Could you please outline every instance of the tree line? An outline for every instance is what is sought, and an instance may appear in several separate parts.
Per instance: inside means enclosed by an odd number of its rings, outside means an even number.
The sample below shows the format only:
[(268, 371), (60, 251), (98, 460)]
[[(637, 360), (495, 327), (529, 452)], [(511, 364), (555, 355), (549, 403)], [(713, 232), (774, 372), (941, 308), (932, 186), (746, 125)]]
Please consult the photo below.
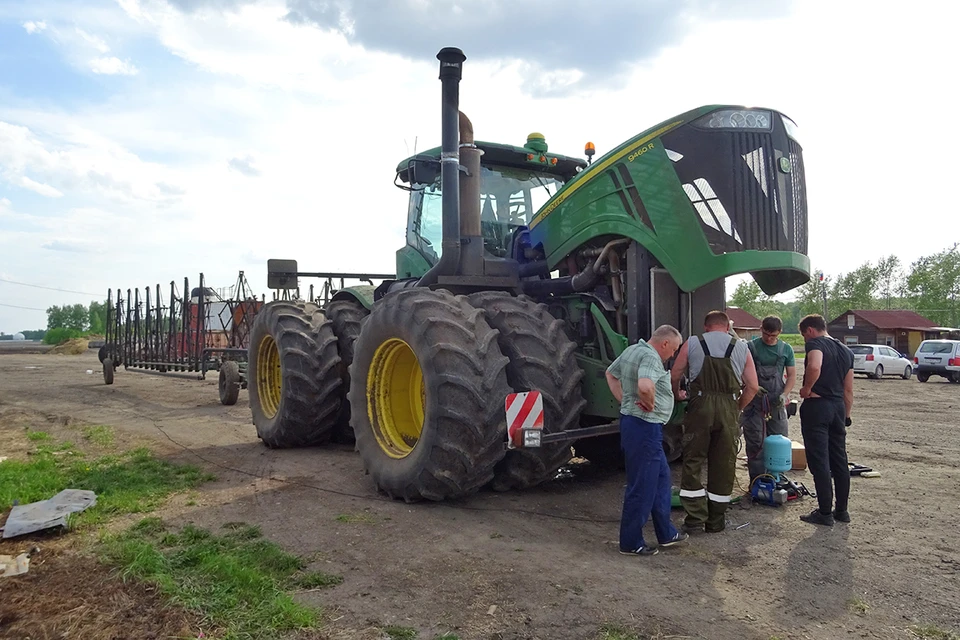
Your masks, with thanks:
[(58, 344), (68, 339), (81, 337), (87, 335), (102, 335), (105, 331), (107, 316), (107, 302), (91, 301), (90, 306), (79, 304), (58, 306), (54, 305), (47, 309), (47, 329), (42, 340), (48, 344)]
[(785, 301), (764, 294), (754, 281), (741, 282), (728, 300), (728, 307), (739, 307), (759, 318), (772, 314), (780, 316), (784, 323), (784, 333), (797, 333), (800, 319), (809, 313), (824, 313), (824, 298), (826, 298), (827, 322), (849, 309), (900, 309), (913, 310), (939, 326), (960, 327), (960, 244), (954, 243), (952, 247), (920, 258), (906, 267), (896, 255), (886, 256), (874, 262), (868, 261), (853, 271), (830, 276), (817, 271), (810, 281), (795, 290), (795, 300)]
[[(104, 335), (107, 317), (107, 301), (92, 301), (89, 305), (78, 304), (61, 306), (57, 305), (50, 306), (46, 309), (47, 319), (47, 328), (39, 330), (25, 330), (21, 332), (26, 340), (40, 340), (48, 344), (58, 344), (66, 340), (91, 335)], [(0, 334), (0, 340), (12, 340), (14, 335)]]

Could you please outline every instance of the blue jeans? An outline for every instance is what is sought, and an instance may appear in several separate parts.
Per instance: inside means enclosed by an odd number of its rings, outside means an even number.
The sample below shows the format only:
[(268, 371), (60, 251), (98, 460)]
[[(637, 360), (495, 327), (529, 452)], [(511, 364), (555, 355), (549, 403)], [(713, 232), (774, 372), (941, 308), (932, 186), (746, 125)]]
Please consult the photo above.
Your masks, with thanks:
[(657, 538), (660, 543), (668, 542), (679, 533), (670, 520), (671, 502), (671, 475), (662, 444), (662, 424), (648, 422), (632, 416), (620, 414), (621, 447), (624, 453), (627, 481), (620, 526), (620, 549), (633, 550), (645, 546), (642, 531), (648, 519), (652, 517)]

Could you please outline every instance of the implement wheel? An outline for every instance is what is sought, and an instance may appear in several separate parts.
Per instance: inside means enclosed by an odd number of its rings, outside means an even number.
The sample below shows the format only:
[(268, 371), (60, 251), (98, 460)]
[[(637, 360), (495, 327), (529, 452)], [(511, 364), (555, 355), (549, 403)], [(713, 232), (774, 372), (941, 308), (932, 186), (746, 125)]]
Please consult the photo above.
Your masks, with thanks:
[[(498, 343), (502, 352), (511, 360), (507, 366), (507, 380), (514, 392), (536, 390), (541, 392), (544, 404), (544, 433), (552, 433), (576, 428), (585, 403), (581, 390), (583, 374), (575, 359), (576, 344), (566, 337), (563, 322), (550, 314), (547, 307), (525, 296), (514, 297), (506, 293), (490, 291), (471, 294), (468, 299), (473, 306), (483, 309), (490, 326), (500, 332)], [(572, 454), (570, 442), (561, 442), (536, 448), (510, 450), (496, 466), (492, 488), (497, 491), (528, 488), (553, 478), (559, 468), (570, 460)]]
[(410, 502), (422, 499), (437, 500), (462, 497), (474, 492), (494, 478), (494, 467), (505, 455), (505, 396), (510, 393), (506, 373), (507, 360), (497, 344), (497, 332), (490, 328), (481, 311), (470, 305), (466, 298), (441, 291), (418, 288), (389, 293), (374, 306), (355, 344), (349, 396), (357, 448), (377, 487), (390, 496)]
[(264, 306), (256, 316), (251, 331), (247, 370), (249, 398), (253, 422), (262, 441), (271, 448), (297, 447), (325, 442), (330, 439), (340, 408), (340, 392), (342, 384), (339, 355), (332, 324), (314, 303), (275, 301)]
[(353, 298), (347, 298), (332, 301), (325, 307), (324, 312), (333, 324), (333, 329), (338, 341), (339, 354), (341, 359), (341, 375), (343, 382), (341, 389), (341, 408), (334, 431), (334, 439), (340, 442), (350, 443), (355, 441), (353, 429), (350, 423), (350, 404), (346, 396), (350, 386), (349, 368), (353, 361), (355, 341), (360, 334), (361, 323), (370, 312), (360, 302)]
[(221, 364), (219, 371), (219, 396), (221, 404), (228, 406), (235, 405), (238, 399), (241, 384), (241, 380), (238, 363), (234, 361), (226, 361)]
[(114, 381), (114, 376), (115, 368), (113, 362), (110, 358), (105, 358), (102, 362), (103, 376), (105, 385), (112, 385)]

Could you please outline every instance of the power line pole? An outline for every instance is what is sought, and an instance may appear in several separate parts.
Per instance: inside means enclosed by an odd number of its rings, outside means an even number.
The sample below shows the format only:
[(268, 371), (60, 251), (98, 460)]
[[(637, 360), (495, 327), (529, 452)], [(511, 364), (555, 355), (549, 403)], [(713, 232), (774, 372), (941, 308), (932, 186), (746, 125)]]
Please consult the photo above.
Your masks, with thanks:
[(825, 280), (824, 275), (822, 271), (818, 271), (817, 274), (821, 289), (822, 298), (823, 302), (823, 316), (825, 321), (829, 322), (828, 314), (827, 301), (827, 289)]

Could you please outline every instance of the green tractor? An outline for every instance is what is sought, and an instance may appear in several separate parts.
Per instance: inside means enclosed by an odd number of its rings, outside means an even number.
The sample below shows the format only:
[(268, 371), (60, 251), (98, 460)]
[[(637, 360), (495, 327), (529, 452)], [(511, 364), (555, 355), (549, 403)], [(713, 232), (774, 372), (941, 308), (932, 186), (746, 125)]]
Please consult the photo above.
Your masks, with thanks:
[[(459, 109), (459, 84), (465, 55), (457, 48), (439, 51), (442, 92), (442, 145), (400, 162), (394, 182), (409, 192), (407, 244), (396, 253), (396, 274), (299, 273), (295, 260), (270, 260), (268, 287), (283, 290), (297, 289), (300, 277), (364, 277), (371, 285), (340, 288), (320, 306), (313, 301), (282, 300), (269, 303), (257, 314), (249, 351), (249, 401), (259, 437), (271, 448), (354, 440), (364, 466), (382, 492), (407, 501), (457, 499), (488, 485), (495, 490), (525, 489), (551, 479), (575, 454), (602, 466), (622, 463), (616, 424), (619, 407), (607, 389), (603, 371), (625, 347), (667, 322), (687, 336), (697, 331), (705, 313), (725, 305), (724, 277), (749, 272), (766, 294), (782, 293), (808, 281), (806, 197), (802, 157), (794, 122), (774, 110), (718, 105), (701, 107), (662, 122), (593, 161), (593, 145), (587, 144), (587, 160), (551, 153), (542, 134), (530, 134), (524, 147), (474, 141), (472, 123)], [(538, 392), (543, 426), (508, 432), (506, 404), (528, 390)], [(679, 425), (684, 408), (678, 404), (670, 425)], [(676, 456), (676, 440), (664, 444)]]

